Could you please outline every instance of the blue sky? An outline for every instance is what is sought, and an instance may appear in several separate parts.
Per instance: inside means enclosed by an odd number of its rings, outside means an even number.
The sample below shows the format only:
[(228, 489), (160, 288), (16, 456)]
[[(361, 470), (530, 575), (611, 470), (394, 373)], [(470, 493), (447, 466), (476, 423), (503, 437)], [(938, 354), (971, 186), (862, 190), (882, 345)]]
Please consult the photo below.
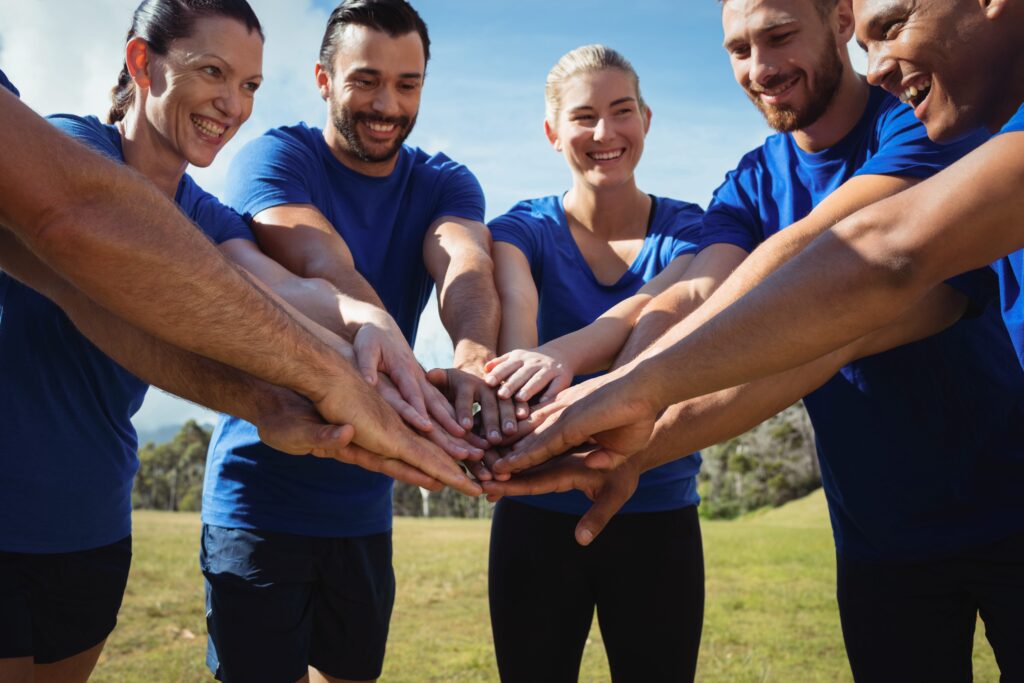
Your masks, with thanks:
[[(770, 131), (734, 81), (723, 49), (719, 5), (715, 0), (646, 0), (631, 2), (601, 0), (422, 0), (414, 3), (429, 26), (433, 49), (418, 124), (409, 141), (429, 151), (442, 151), (473, 169), (486, 192), (488, 218), (499, 214), (521, 199), (564, 191), (571, 180), (560, 156), (550, 149), (542, 132), (544, 76), (565, 51), (586, 43), (604, 43), (627, 55), (640, 75), (642, 92), (655, 114), (637, 179), (644, 190), (706, 205), (712, 191), (745, 152), (759, 144)], [(61, 112), (104, 114), (108, 93), (120, 67), (123, 42), (135, 0), (49, 0), (45, 2), (0, 0), (0, 66), (21, 90), (25, 101), (42, 114)], [(263, 23), (267, 37), (263, 87), (259, 91), (253, 116), (210, 169), (195, 170), (194, 177), (208, 190), (219, 195), (230, 159), (245, 142), (269, 128), (302, 120), (323, 126), (326, 109), (314, 87), (313, 68), (326, 19), (335, 2), (277, 0), (249, 0)], [(135, 422), (149, 429), (193, 417), (214, 420), (209, 412), (153, 391)], [(450, 345), (432, 306), (425, 315), (415, 350), (425, 366), (443, 365), (450, 359)], [(863, 69), (863, 54), (853, 45), (854, 63)]]

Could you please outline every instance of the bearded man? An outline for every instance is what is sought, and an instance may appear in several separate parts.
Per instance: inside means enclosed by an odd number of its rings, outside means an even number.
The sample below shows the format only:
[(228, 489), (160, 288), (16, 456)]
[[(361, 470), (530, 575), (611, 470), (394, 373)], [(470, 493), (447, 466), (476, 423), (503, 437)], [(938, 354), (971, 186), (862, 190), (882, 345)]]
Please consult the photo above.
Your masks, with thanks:
[[(691, 375), (720, 375), (749, 360), (725, 351), (739, 340), (719, 337), (697, 355), (675, 354), (671, 371), (652, 372), (668, 345), (700, 335), (707, 323), (845, 216), (906, 190), (950, 165), (987, 139), (987, 132), (960, 129), (948, 146), (932, 143), (914, 113), (930, 91), (925, 79), (890, 94), (853, 72), (846, 46), (855, 31), (851, 0), (723, 0), (724, 43), (737, 81), (778, 133), (743, 158), (716, 193), (704, 217), (704, 247), (676, 287), (649, 303), (622, 355), (622, 369), (573, 388), (529, 436), (493, 467), (501, 475), (520, 471), (593, 436), (607, 449), (589, 456), (591, 467), (622, 462), (617, 469), (598, 475), (566, 457), (541, 472), (483, 486), (493, 496), (580, 487), (598, 500), (594, 516), (582, 522), (577, 537), (589, 541), (635, 486), (636, 473), (742, 432), (803, 395), (813, 424), (837, 550), (837, 595), (847, 652), (857, 681), (970, 681), (974, 628), (979, 612), (1004, 673), (1020, 676), (1020, 610), (1024, 604), (1024, 502), (1017, 485), (1024, 476), (1024, 378), (994, 301), (998, 290), (991, 270), (973, 271), (939, 284), (899, 320), (840, 349), (782, 373), (672, 406), (659, 416), (649, 441), (635, 426), (660, 414)], [(758, 329), (758, 337), (795, 338), (780, 315), (773, 315), (774, 327)], [(899, 34), (905, 22), (876, 20), (864, 30)], [(703, 283), (707, 299), (693, 310), (693, 283)], [(784, 292), (779, 292), (773, 313), (786, 309)], [(829, 263), (821, 262), (815, 272), (827, 278)], [(814, 289), (798, 293), (803, 300), (814, 298)]]
[[(510, 402), (501, 405), (482, 379), (484, 362), (494, 356), (499, 320), (482, 189), (471, 171), (442, 154), (431, 154), (403, 144), (415, 124), (429, 56), (428, 28), (405, 0), (345, 0), (330, 15), (315, 71), (317, 88), (329, 107), (323, 130), (304, 124), (272, 129), (240, 151), (229, 172), (227, 197), (232, 206), (248, 217), (262, 249), (292, 272), (329, 281), (345, 298), (334, 310), (303, 310), (314, 319), (344, 319), (363, 375), (371, 383), (393, 381), (410, 407), (405, 419), (464, 458), (488, 444), (472, 436), (472, 403), (480, 402), (486, 436), (496, 442), (516, 425)], [(251, 423), (224, 417), (211, 440), (204, 491), (201, 563), (207, 582), (210, 669), (222, 680), (299, 680), (308, 674), (316, 680), (372, 680), (380, 675), (395, 589), (391, 557), (392, 480), (376, 473), (314, 457), (286, 457), (261, 442)], [(421, 313), (436, 283), (441, 317), (455, 344), (455, 367), (447, 371), (447, 389), (455, 398), (455, 408), (429, 383), (411, 351)]]

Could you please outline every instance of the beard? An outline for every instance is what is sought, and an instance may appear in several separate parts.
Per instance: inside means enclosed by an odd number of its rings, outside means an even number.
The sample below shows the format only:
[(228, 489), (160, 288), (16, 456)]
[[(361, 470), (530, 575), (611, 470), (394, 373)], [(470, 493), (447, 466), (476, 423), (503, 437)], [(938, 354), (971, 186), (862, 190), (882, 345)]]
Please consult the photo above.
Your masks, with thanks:
[[(361, 161), (374, 163), (388, 161), (396, 156), (415, 125), (417, 117), (385, 117), (364, 112), (354, 112), (344, 105), (337, 103), (332, 99), (330, 103), (330, 117), (333, 125), (337, 131), (347, 142), (349, 152)], [(370, 123), (393, 124), (399, 128), (398, 135), (392, 144), (382, 151), (371, 151), (363, 142), (358, 133), (358, 126), (360, 122)]]
[(809, 99), (801, 108), (790, 105), (771, 105), (764, 102), (760, 96), (761, 92), (772, 89), (792, 79), (793, 73), (778, 74), (765, 84), (746, 88), (747, 95), (763, 115), (770, 127), (779, 132), (791, 132), (805, 128), (816, 122), (826, 111), (839, 88), (845, 68), (840, 58), (834, 34), (828, 31), (825, 45), (814, 71), (815, 90), (809, 93)]

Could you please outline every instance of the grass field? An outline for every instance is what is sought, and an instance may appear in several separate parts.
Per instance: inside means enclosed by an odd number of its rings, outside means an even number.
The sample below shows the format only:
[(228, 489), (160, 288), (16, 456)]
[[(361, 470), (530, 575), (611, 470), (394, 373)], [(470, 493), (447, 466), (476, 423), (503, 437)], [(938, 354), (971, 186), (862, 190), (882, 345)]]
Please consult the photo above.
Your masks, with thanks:
[[(729, 522), (705, 521), (703, 527), (707, 581), (706, 615), (698, 673), (699, 681), (739, 683), (776, 681), (789, 683), (851, 681), (842, 644), (834, 596), (834, 557), (824, 500), (820, 492), (781, 508)], [(383, 681), (401, 683), (497, 680), (486, 603), (486, 569), (488, 522), (479, 520), (411, 519), (396, 519), (394, 539), (398, 590)], [(211, 680), (204, 664), (205, 628), (201, 577), (197, 562), (199, 523), (197, 514), (141, 512), (135, 514), (135, 542), (132, 572), (120, 618), (92, 680), (98, 682), (182, 682)], [(607, 681), (608, 675), (599, 633), (594, 630), (586, 650), (580, 681)], [(975, 645), (975, 680), (983, 683), (999, 678), (980, 623)]]

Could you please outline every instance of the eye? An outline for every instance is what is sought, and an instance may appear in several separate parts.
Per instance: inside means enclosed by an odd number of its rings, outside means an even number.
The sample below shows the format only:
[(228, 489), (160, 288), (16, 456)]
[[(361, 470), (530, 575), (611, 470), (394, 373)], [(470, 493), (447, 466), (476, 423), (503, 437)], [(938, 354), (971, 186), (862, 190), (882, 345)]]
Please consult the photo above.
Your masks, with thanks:
[(248, 81), (242, 87), (251, 93), (255, 93), (259, 88), (262, 83), (254, 81)]
[(905, 22), (901, 20), (894, 20), (885, 23), (882, 27), (881, 31), (882, 39), (885, 40), (893, 40), (902, 28)]
[(750, 46), (745, 44), (742, 45), (736, 45), (730, 49), (730, 54), (733, 58), (740, 59), (744, 59), (750, 56)]
[(364, 89), (369, 89), (375, 86), (372, 80), (364, 78), (356, 78), (351, 81), (356, 87)]
[(772, 43), (776, 45), (780, 45), (784, 44), (789, 41), (792, 36), (795, 35), (796, 31), (788, 31), (782, 33), (773, 35), (771, 39)]
[(624, 107), (619, 109), (616, 113), (620, 115), (630, 114), (634, 112), (634, 109), (631, 107)]
[(419, 84), (415, 83), (400, 83), (398, 87), (403, 91), (409, 93), (415, 92), (419, 88)]
[(215, 77), (219, 77), (222, 73), (219, 67), (211, 65), (201, 67), (201, 70), (206, 74)]

